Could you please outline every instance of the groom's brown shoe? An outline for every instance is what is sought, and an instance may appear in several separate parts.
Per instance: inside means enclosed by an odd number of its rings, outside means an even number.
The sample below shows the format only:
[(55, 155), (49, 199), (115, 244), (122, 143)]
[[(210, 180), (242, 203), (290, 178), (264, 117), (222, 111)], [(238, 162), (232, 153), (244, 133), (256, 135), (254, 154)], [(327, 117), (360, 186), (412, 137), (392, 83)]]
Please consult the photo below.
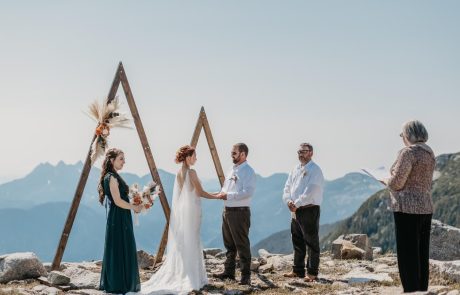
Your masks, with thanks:
[(222, 280), (228, 279), (231, 280), (235, 280), (235, 275), (232, 275), (225, 272), (220, 273), (211, 275), (215, 278)]

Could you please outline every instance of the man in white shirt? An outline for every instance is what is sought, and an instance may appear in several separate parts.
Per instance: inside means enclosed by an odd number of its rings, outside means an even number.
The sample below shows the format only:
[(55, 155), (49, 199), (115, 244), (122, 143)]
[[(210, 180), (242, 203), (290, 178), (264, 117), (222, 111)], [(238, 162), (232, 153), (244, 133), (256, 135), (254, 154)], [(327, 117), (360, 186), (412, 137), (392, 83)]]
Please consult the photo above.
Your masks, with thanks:
[[(320, 168), (317, 164), (312, 161), (313, 151), (312, 145), (308, 143), (302, 143), (297, 152), (300, 163), (291, 171), (286, 182), (283, 195), (283, 200), (292, 214), (291, 227), (291, 233), (294, 250), (294, 264), (292, 272), (284, 274), (285, 277), (302, 277), (308, 282), (317, 280), (320, 256), (319, 233), (320, 207), (323, 196), (324, 177)], [(307, 252), (308, 247), (308, 257), (306, 266), (307, 270), (307, 275), (305, 275), (305, 259)]]
[(234, 144), (231, 154), (234, 165), (231, 170), (227, 173), (223, 187), (219, 195), (224, 201), (225, 205), (223, 215), (222, 232), (224, 241), (224, 245), (227, 251), (224, 272), (213, 276), (220, 279), (235, 279), (236, 256), (237, 252), (240, 259), (241, 277), (240, 284), (250, 285), (250, 273), (251, 257), (249, 236), (250, 220), (250, 201), (256, 186), (256, 176), (254, 171), (247, 162), (248, 148), (246, 144), (242, 143)]

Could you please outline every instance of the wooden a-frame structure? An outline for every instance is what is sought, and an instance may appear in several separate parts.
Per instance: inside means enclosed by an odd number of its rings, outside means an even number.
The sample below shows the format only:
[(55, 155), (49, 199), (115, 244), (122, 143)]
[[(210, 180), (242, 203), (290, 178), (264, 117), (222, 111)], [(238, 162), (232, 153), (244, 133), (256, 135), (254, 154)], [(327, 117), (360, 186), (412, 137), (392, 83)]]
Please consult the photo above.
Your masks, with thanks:
[(225, 178), (222, 168), (220, 160), (218, 154), (207, 118), (204, 108), (203, 106), (200, 111), (200, 112), (194, 132), (192, 137), (190, 145), (194, 147), (197, 145), (202, 128), (203, 129), (207, 140), (210, 151), (214, 164), (219, 181), (221, 186), (223, 186)]
[[(152, 154), (134, 99), (125, 71), (120, 61), (114, 79), (107, 98), (108, 103), (114, 99), (120, 84), (121, 83), (140, 139), (149, 168), (151, 174), (153, 179), (162, 189), (159, 197), (166, 219), (166, 223), (154, 264), (161, 262), (167, 244), (170, 209)], [(52, 265), (52, 269), (56, 270), (59, 268), (74, 221), (91, 168), (91, 147), (96, 137), (94, 134), (86, 159), (75, 193), (60, 240)]]
[[(110, 103), (115, 97), (120, 83), (121, 83), (141, 142), (151, 175), (153, 179), (162, 189), (160, 196), (160, 201), (166, 218), (166, 222), (162, 237), (155, 259), (155, 265), (161, 263), (167, 243), (170, 213), (170, 209), (153, 157), (131, 90), (125, 71), (121, 62), (120, 62), (117, 69), (112, 85), (109, 92), (107, 102)], [(94, 134), (74, 196), (61, 236), (52, 265), (53, 270), (59, 269), (66, 246), (78, 209), (91, 167), (91, 147), (96, 137)], [(191, 141), (191, 146), (196, 147), (202, 129), (204, 129), (205, 134), (214, 164), (219, 181), (222, 187), (225, 178), (209, 124), (204, 108), (202, 106)]]

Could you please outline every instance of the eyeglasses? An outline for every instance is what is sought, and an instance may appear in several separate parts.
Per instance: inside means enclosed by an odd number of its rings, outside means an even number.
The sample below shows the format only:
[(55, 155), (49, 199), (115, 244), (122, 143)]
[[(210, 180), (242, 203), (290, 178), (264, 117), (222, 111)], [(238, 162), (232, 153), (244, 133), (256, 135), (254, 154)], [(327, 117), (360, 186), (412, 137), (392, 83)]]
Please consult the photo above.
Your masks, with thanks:
[(298, 150), (297, 153), (300, 154), (306, 153), (312, 151), (310, 150)]

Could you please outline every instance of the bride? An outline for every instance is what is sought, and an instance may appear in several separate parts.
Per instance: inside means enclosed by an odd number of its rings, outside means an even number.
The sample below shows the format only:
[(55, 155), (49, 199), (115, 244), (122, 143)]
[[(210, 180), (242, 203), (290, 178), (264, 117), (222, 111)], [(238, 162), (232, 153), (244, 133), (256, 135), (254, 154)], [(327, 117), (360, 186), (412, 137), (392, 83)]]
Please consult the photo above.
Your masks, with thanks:
[(146, 282), (141, 285), (141, 290), (140, 294), (186, 294), (193, 290), (198, 290), (208, 283), (200, 237), (201, 215), (201, 201), (200, 197), (211, 199), (220, 199), (215, 195), (205, 192), (202, 187), (196, 171), (190, 168), (197, 161), (195, 150), (193, 147), (187, 145), (180, 148), (176, 154), (176, 163), (182, 163), (182, 167), (177, 173), (174, 186), (169, 228), (166, 258), (159, 270)]

